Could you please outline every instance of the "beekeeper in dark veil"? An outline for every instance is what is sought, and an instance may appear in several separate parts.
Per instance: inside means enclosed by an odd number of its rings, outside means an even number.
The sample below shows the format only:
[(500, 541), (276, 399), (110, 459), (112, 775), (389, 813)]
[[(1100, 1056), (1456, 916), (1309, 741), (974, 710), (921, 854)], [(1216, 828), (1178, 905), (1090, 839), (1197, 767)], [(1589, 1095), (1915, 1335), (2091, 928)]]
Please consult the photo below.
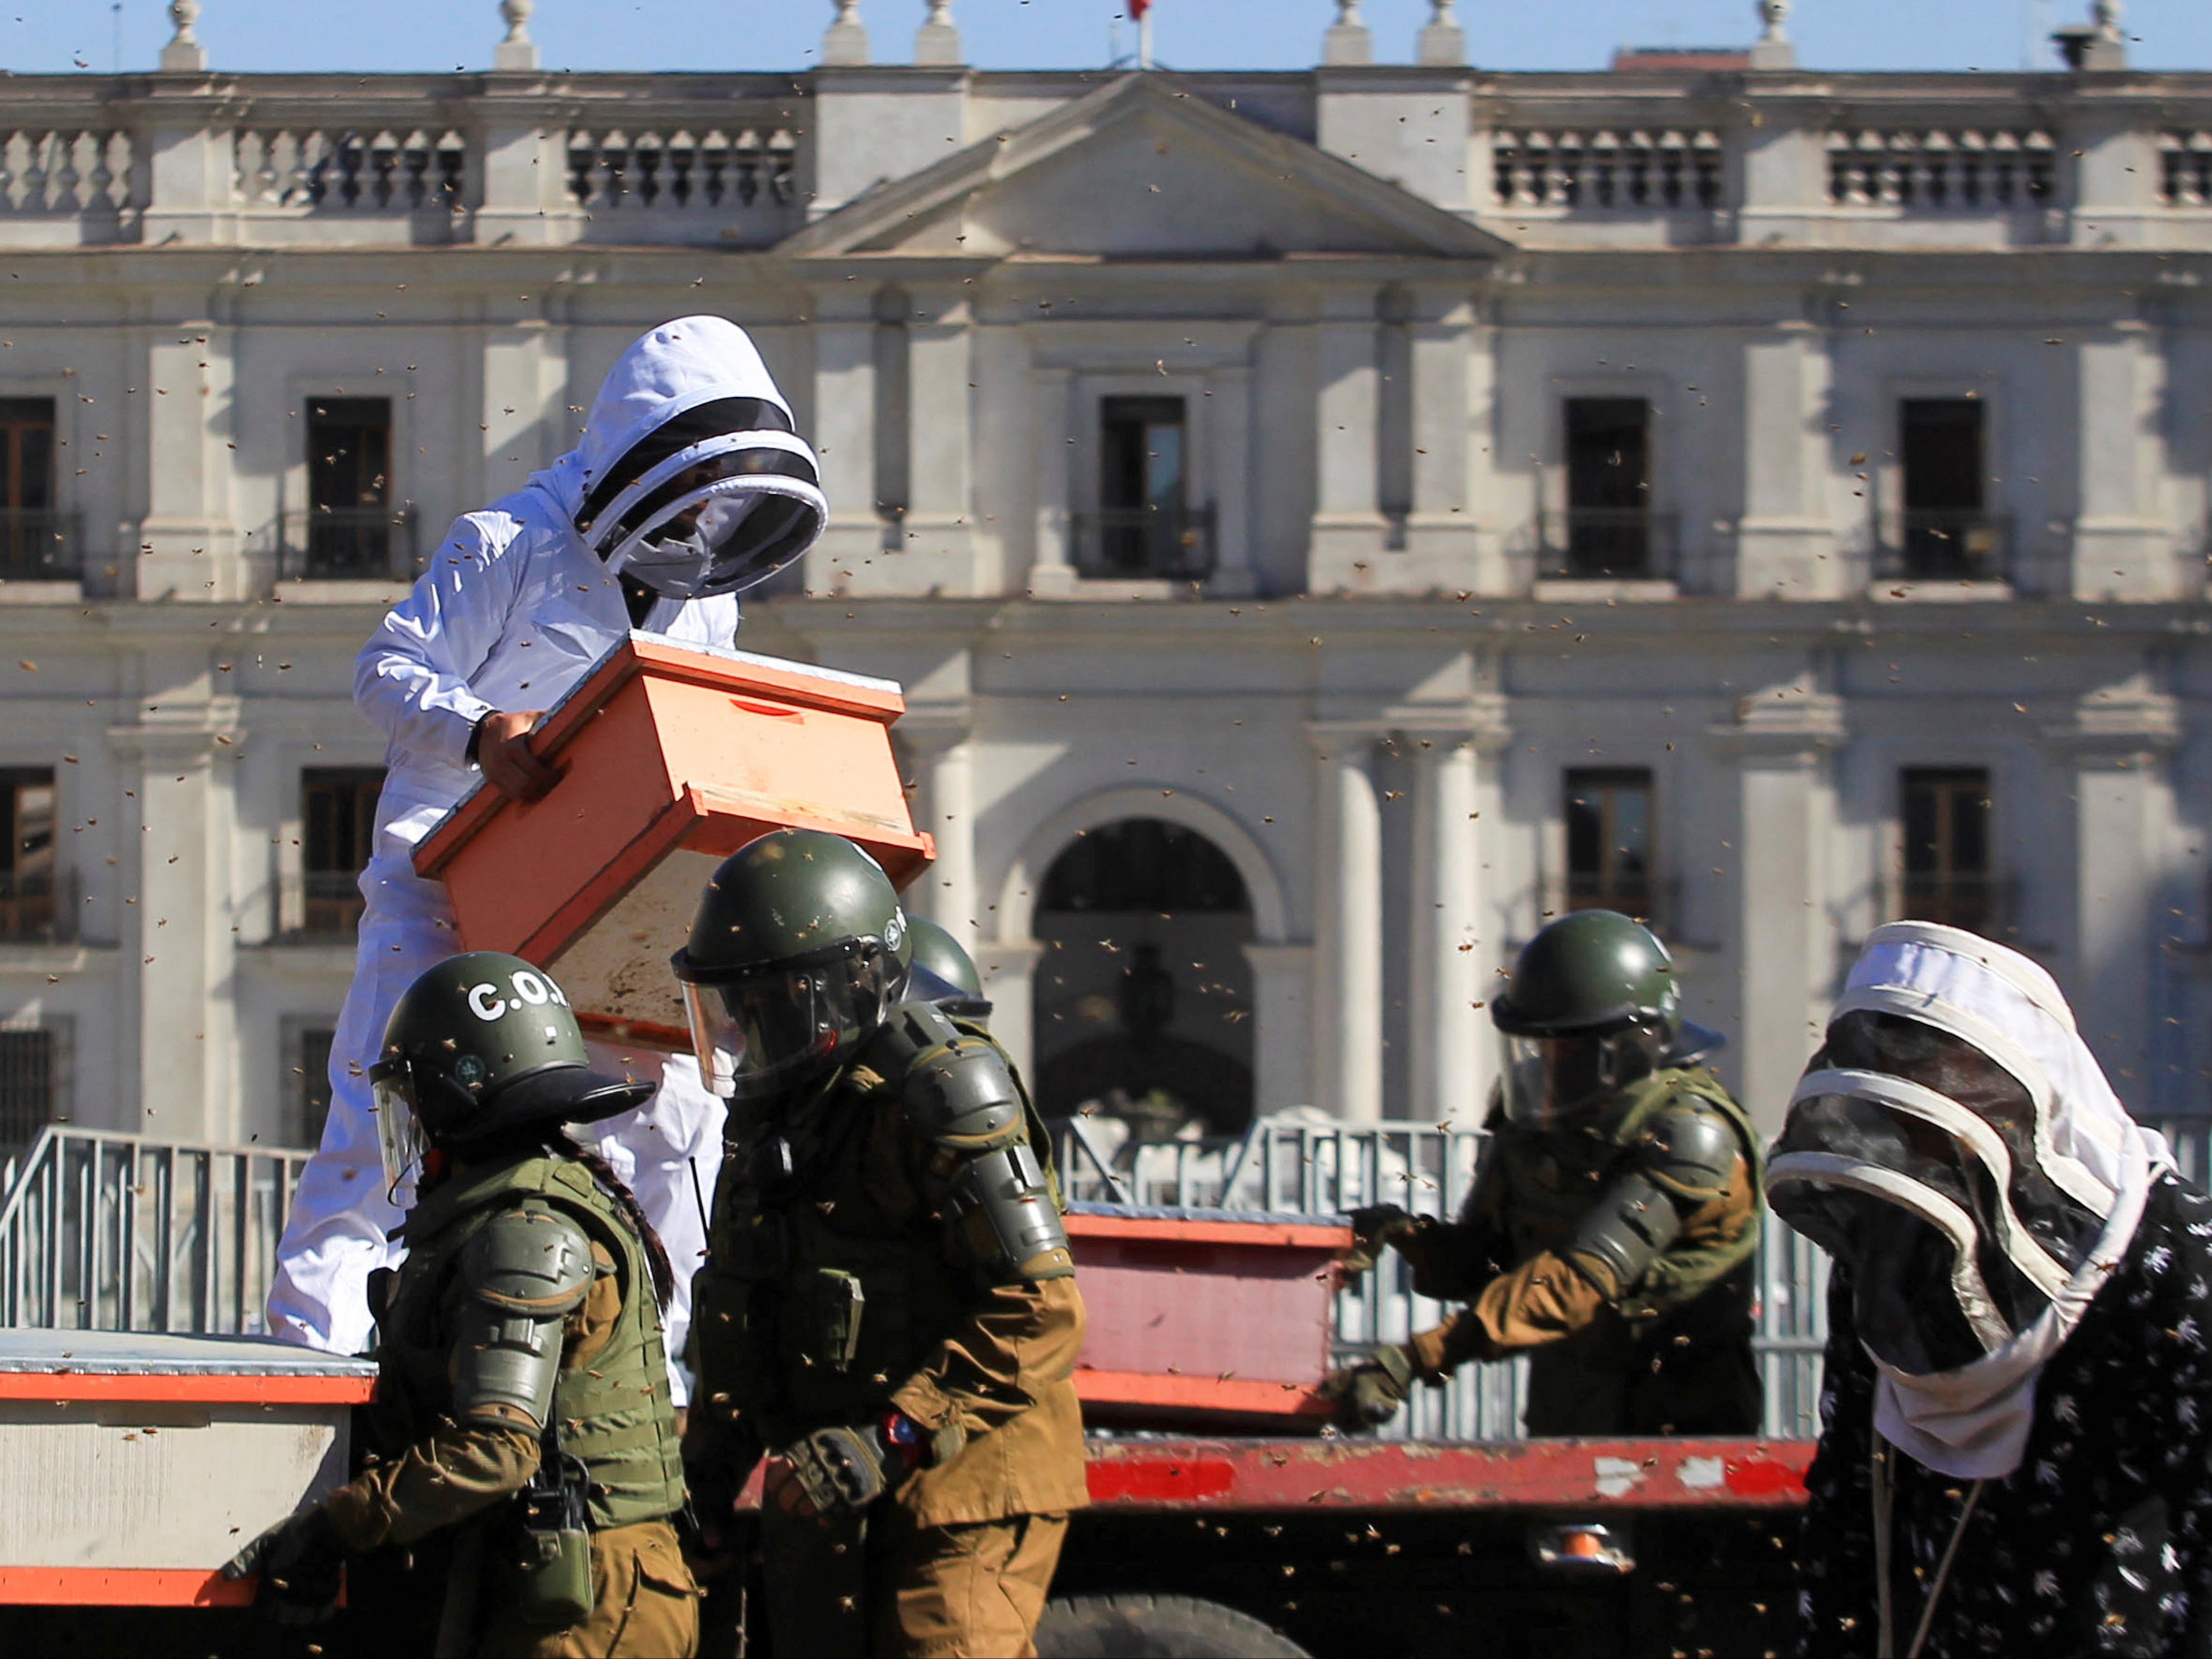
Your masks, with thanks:
[[(827, 520), (815, 459), (751, 339), (727, 318), (701, 315), (672, 319), (647, 332), (624, 349), (594, 398), (579, 445), (511, 494), (455, 520), (412, 590), (374, 630), (356, 661), (356, 704), (386, 738), (386, 772), (362, 893), (356, 972), (331, 1049), (329, 1122), (290, 1208), (268, 1308), (272, 1335), (329, 1351), (358, 1353), (370, 1336), (368, 1277), (394, 1254), (386, 1237), (402, 1214), (382, 1173), (368, 1071), (398, 996), (425, 971), (461, 948), (442, 883), (416, 875), (413, 848), (478, 780), (514, 797), (534, 800), (556, 786), (557, 772), (529, 748), (530, 729), (631, 628), (648, 629), (689, 645), (728, 647), (739, 625), (738, 593), (802, 557)], [(713, 1188), (720, 1153), (721, 1102), (702, 1085), (692, 1058), (606, 1054), (597, 1063), (650, 1070), (661, 1086), (648, 1104), (593, 1126), (593, 1146), (635, 1195), (675, 1260), (693, 1263), (706, 1243), (696, 1192)], [(690, 1304), (687, 1270), (667, 1311), (669, 1354), (682, 1353)]]
[(1808, 1654), (1942, 1655), (2196, 1652), (2212, 1601), (2212, 1376), (2201, 1308), (2212, 1281), (2212, 1205), (2177, 1178), (2163, 1137), (2133, 1123), (2077, 1031), (2051, 977), (2026, 956), (1961, 929), (1910, 921), (1875, 929), (1852, 971), (1768, 1160), (1771, 1208), (1833, 1259), (1822, 1432), (1801, 1544), (1802, 1646)]

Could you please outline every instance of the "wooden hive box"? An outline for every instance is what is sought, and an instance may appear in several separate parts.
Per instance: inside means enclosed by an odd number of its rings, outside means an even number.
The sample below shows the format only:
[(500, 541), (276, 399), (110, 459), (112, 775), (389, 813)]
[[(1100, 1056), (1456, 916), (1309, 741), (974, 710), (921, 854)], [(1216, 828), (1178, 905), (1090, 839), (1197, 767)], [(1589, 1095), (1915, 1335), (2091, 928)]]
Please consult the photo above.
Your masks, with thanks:
[(480, 784), (416, 850), (416, 871), (446, 882), (465, 946), (516, 954), (551, 972), (589, 1032), (617, 1041), (688, 1050), (685, 1017), (668, 957), (682, 943), (704, 882), (721, 860), (756, 837), (781, 826), (818, 829), (846, 836), (869, 851), (902, 888), (932, 860), (933, 842), (914, 828), (888, 733), (905, 706), (896, 683), (732, 651), (712, 651), (637, 632), (621, 642), (544, 718), (532, 737), (533, 751), (566, 768), (563, 778), (541, 802), (520, 804)]
[(1329, 1366), (1337, 1260), (1353, 1244), (1350, 1226), (1337, 1219), (1262, 1212), (1158, 1209), (1077, 1203), (1065, 1219), (1089, 1320), (1074, 1380), (1089, 1421), (1152, 1428), (1243, 1423), (1254, 1427), (1317, 1429), (1333, 1413), (1317, 1390)]

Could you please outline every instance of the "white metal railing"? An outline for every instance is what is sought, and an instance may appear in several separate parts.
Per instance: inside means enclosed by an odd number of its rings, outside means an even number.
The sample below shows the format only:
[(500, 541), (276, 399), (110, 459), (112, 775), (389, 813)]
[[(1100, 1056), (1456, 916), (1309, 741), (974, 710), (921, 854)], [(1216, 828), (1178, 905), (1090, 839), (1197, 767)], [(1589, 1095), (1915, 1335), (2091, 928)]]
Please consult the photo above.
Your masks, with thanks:
[(2212, 129), (2187, 129), (2160, 133), (2160, 198), (2170, 206), (2196, 207), (2212, 205)]
[(1723, 140), (1712, 130), (1498, 130), (1492, 136), (1493, 191), (1499, 205), (1515, 209), (1553, 208), (1586, 211), (1635, 213), (1716, 207), (1722, 202), (1724, 175)]
[(0, 1327), (255, 1334), (264, 1329), (264, 1309), (293, 1188), (310, 1154), (304, 1151), (172, 1144), (138, 1135), (49, 1125), (24, 1154), (7, 1160), (0, 1211)]
[(1972, 214), (2039, 208), (2053, 200), (2057, 148), (2051, 132), (2042, 129), (1984, 130), (1965, 127), (1834, 130), (1826, 136), (1829, 199), (1837, 206), (1893, 209), (1916, 214)]
[(234, 136), (234, 189), (238, 200), (250, 209), (273, 212), (395, 214), (458, 210), (465, 200), (469, 159), (466, 141), (457, 130), (419, 128), (389, 129), (286, 125), (242, 129)]
[[(1062, 1184), (1072, 1201), (1337, 1214), (1368, 1204), (1395, 1203), (1415, 1214), (1449, 1217), (1472, 1185), (1487, 1138), (1480, 1130), (1414, 1123), (1351, 1127), (1261, 1122), (1243, 1137), (1125, 1146), (1110, 1153), (1096, 1126), (1079, 1117), (1061, 1126), (1057, 1147)], [(1764, 1433), (1790, 1438), (1816, 1433), (1820, 1355), (1826, 1339), (1826, 1258), (1770, 1217), (1762, 1234), (1755, 1338), (1765, 1395)], [(1526, 1393), (1526, 1362), (1467, 1365), (1443, 1388), (1415, 1390), (1407, 1408), (1383, 1432), (1389, 1438), (1491, 1440), (1518, 1438)], [(1390, 1253), (1372, 1270), (1339, 1292), (1335, 1319), (1336, 1359), (1348, 1364), (1381, 1343), (1402, 1341), (1444, 1318), (1453, 1306), (1415, 1293), (1407, 1265)]]
[(129, 132), (112, 127), (56, 125), (0, 128), (0, 215), (109, 217), (133, 215), (144, 204), (138, 196), (134, 166), (134, 140)]

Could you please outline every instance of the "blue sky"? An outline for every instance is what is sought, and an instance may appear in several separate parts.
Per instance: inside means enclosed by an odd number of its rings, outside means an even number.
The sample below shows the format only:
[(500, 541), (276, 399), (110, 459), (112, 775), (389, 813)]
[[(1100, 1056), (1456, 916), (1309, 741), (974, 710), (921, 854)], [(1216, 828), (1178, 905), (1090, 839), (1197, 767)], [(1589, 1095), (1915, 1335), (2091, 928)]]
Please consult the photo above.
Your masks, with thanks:
[[(501, 31), (495, 0), (204, 0), (199, 33), (217, 68), (243, 70), (402, 70), (486, 67)], [(549, 66), (583, 69), (791, 69), (811, 64), (830, 0), (538, 0), (532, 27)], [(2042, 39), (2053, 23), (2081, 21), (2088, 0), (1796, 0), (1790, 27), (1805, 65), (1834, 69), (2013, 70), (2051, 65)], [(1477, 64), (1498, 70), (1601, 68), (1617, 45), (1741, 45), (1755, 32), (1752, 0), (1460, 0), (1458, 9)], [(0, 0), (0, 66), (17, 74), (150, 69), (169, 33), (165, 1)], [(1296, 69), (1314, 64), (1334, 0), (1154, 0), (1156, 54), (1170, 67)], [(983, 68), (1084, 67), (1103, 64), (1121, 0), (954, 0), (969, 61)], [(2212, 4), (2206, 0), (2127, 0), (2126, 21), (2136, 64), (2148, 67), (2212, 69)], [(862, 0), (878, 61), (907, 60), (926, 0)], [(1381, 61), (1407, 61), (1427, 0), (1364, 0)]]

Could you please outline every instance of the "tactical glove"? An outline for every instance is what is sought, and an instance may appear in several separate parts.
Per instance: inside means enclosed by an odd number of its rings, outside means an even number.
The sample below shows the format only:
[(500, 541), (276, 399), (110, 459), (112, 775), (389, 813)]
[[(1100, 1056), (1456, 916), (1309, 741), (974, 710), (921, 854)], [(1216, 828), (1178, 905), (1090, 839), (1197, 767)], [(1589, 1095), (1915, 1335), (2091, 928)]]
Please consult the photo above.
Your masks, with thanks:
[(326, 1511), (319, 1505), (293, 1517), (252, 1541), (222, 1568), (224, 1577), (234, 1581), (258, 1574), (259, 1578), (254, 1605), (276, 1624), (315, 1625), (333, 1618), (343, 1584), (343, 1564), (347, 1553)]
[(1376, 1263), (1385, 1248), (1396, 1247), (1404, 1251), (1408, 1242), (1415, 1239), (1432, 1224), (1428, 1218), (1416, 1217), (1397, 1205), (1377, 1205), (1352, 1210), (1350, 1218), (1355, 1238), (1354, 1249), (1342, 1260), (1341, 1266), (1347, 1274), (1364, 1273)]
[(1389, 1421), (1402, 1404), (1415, 1373), (1412, 1356), (1404, 1347), (1388, 1344), (1376, 1349), (1365, 1362), (1333, 1372), (1322, 1384), (1321, 1396), (1337, 1403), (1339, 1421), (1353, 1431), (1371, 1429)]
[(922, 1461), (923, 1442), (919, 1426), (900, 1414), (891, 1413), (878, 1424), (820, 1428), (785, 1449), (782, 1454), (808, 1505), (816, 1514), (857, 1513), (866, 1509)]

